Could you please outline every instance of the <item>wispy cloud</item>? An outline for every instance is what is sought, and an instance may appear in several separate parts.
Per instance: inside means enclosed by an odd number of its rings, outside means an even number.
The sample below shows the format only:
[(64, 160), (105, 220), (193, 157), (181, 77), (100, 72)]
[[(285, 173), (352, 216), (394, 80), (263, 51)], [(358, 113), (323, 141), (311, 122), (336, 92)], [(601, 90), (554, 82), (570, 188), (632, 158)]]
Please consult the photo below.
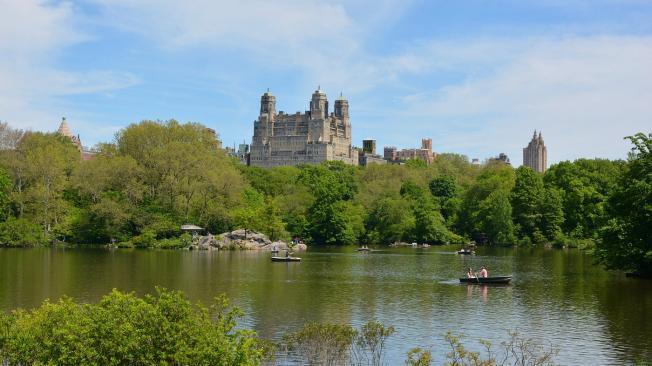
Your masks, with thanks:
[(470, 69), (485, 68), (482, 73), (470, 72), (456, 80), (432, 89), (404, 95), (400, 99), (404, 108), (399, 113), (408, 126), (430, 130), (441, 150), (459, 149), (462, 145), (486, 156), (503, 151), (509, 153), (516, 163), (520, 162), (520, 150), (526, 143), (533, 129), (542, 129), (548, 143), (550, 160), (556, 161), (584, 156), (593, 156), (613, 158), (624, 157), (627, 149), (621, 137), (641, 131), (650, 131), (652, 110), (652, 75), (649, 71), (649, 64), (652, 59), (652, 38), (631, 36), (593, 36), (581, 37), (523, 39), (519, 41), (500, 39), (468, 40), (455, 45), (447, 43), (445, 57), (439, 44), (426, 46), (417, 52), (425, 59), (432, 59), (434, 54), (442, 70), (450, 70), (459, 65), (475, 64)]
[(105, 70), (66, 70), (57, 66), (57, 58), (68, 48), (90, 39), (89, 35), (84, 34), (76, 21), (79, 17), (72, 4), (67, 2), (53, 3), (31, 0), (12, 1), (8, 0), (0, 0), (0, 52), (3, 56), (0, 60), (0, 119), (8, 121), (15, 127), (51, 130), (57, 125), (54, 121), (62, 114), (75, 114), (76, 111), (66, 109), (57, 101), (57, 97), (66, 95), (105, 92), (130, 86), (138, 83), (138, 78), (130, 73)]
[[(449, 2), (423, 2), (392, 0), (281, 0), (277, 1), (243, 0), (237, 2), (213, 0), (83, 0), (78, 3), (0, 0), (0, 51), (9, 57), (0, 58), (0, 118), (22, 127), (52, 129), (52, 118), (77, 115), (79, 130), (97, 141), (109, 139), (92, 122), (97, 113), (104, 126), (124, 124), (142, 118), (186, 118), (213, 124), (225, 136), (239, 141), (252, 132), (248, 121), (255, 118), (256, 88), (286, 88), (279, 98), (279, 108), (294, 110), (302, 108), (310, 90), (320, 83), (332, 94), (341, 91), (350, 96), (355, 138), (375, 136), (381, 145), (415, 146), (421, 136), (432, 136), (437, 151), (455, 151), (482, 158), (506, 151), (516, 164), (520, 163), (521, 150), (535, 129), (543, 129), (551, 161), (587, 156), (624, 157), (627, 147), (621, 136), (650, 129), (652, 74), (648, 71), (652, 58), (652, 42), (646, 20), (651, 12), (636, 12), (646, 4), (633, 0), (622, 6), (614, 0), (598, 0), (605, 8), (618, 10), (618, 20), (599, 12), (583, 0), (564, 2), (553, 0), (528, 5), (514, 0), (505, 0), (488, 6), (482, 1), (472, 1), (473, 11)], [(70, 51), (95, 52), (106, 47), (120, 55), (119, 67), (96, 68), (91, 60), (67, 68), (57, 61), (62, 53), (70, 58)], [(118, 100), (109, 109), (102, 100), (78, 98), (82, 95), (115, 95)], [(491, 19), (483, 26), (473, 27), (486, 16)], [(123, 94), (113, 91), (137, 85)], [(447, 24), (447, 14), (460, 22)], [(494, 12), (485, 16), (483, 5)], [(539, 12), (530, 18), (532, 8)]]

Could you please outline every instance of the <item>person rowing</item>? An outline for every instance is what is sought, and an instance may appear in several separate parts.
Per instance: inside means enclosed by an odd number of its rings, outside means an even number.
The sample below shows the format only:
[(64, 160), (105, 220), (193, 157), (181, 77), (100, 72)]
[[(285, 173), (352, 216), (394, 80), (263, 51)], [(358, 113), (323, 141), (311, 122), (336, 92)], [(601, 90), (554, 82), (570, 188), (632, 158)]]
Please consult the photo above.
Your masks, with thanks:
[(483, 266), (482, 265), (480, 272), (479, 277), (483, 278), (487, 278), (488, 277), (488, 273), (487, 269)]
[(466, 275), (468, 279), (469, 278), (476, 278), (476, 274), (473, 271), (471, 267), (469, 267)]

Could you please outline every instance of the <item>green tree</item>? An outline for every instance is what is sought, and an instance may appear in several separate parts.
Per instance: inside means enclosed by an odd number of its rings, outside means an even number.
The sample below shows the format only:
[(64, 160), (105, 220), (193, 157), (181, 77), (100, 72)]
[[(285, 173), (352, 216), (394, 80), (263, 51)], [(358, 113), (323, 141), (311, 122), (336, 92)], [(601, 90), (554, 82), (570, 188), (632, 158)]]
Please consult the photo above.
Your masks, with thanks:
[(383, 197), (376, 201), (366, 220), (367, 234), (368, 236), (367, 241), (374, 243), (382, 243), (386, 244), (408, 240), (410, 235), (414, 232), (415, 226), (415, 218), (409, 203), (405, 200), (399, 198)]
[(307, 186), (315, 198), (312, 204), (308, 209), (306, 216), (310, 225), (308, 231), (311, 237), (312, 242), (319, 244), (352, 244), (358, 240), (354, 228), (357, 221), (355, 216), (350, 215), (352, 207), (347, 201), (351, 200), (355, 195), (358, 189), (355, 168), (338, 161), (330, 162), (315, 166), (303, 166), (297, 181)]
[(600, 240), (597, 245), (596, 254), (599, 260), (609, 268), (613, 269), (630, 270), (646, 276), (652, 276), (652, 134), (647, 135), (640, 133), (626, 138), (634, 144), (623, 173), (619, 179), (617, 187), (608, 201), (608, 223), (600, 232)]
[(552, 188), (547, 188), (545, 191), (544, 197), (541, 204), (541, 215), (539, 229), (547, 240), (551, 241), (559, 237), (562, 233), (562, 226), (564, 222), (563, 202), (562, 201), (561, 194), (558, 189)]
[(543, 182), (541, 175), (530, 168), (526, 166), (520, 166), (516, 171), (516, 177), (515, 184), (510, 196), (514, 224), (517, 226), (519, 236), (533, 238), (533, 235), (540, 225), (542, 212), (541, 209), (545, 193)]
[(411, 209), (415, 220), (413, 230), (410, 236), (411, 239), (421, 242), (434, 243), (447, 243), (452, 237), (439, 210), (438, 206), (426, 189), (409, 180), (402, 184), (400, 191), (402, 197), (410, 202)]
[(448, 243), (453, 237), (445, 225), (444, 219), (433, 203), (426, 200), (419, 201), (413, 203), (413, 210), (415, 219), (414, 232), (414, 239), (420, 242), (431, 243)]
[(248, 230), (253, 230), (262, 231), (263, 227), (263, 218), (265, 206), (264, 203), (264, 197), (260, 192), (250, 188), (243, 191), (243, 202), (245, 203), (234, 212), (234, 220), (236, 228), (243, 228), (246, 236)]
[(509, 195), (506, 190), (496, 190), (489, 195), (486, 199), (481, 202), (480, 207), (480, 212), (478, 213), (479, 225), (482, 231), (486, 233), (489, 241), (495, 244), (511, 244), (515, 243), (514, 226), (512, 219), (512, 208), (510, 202)]
[(546, 171), (544, 178), (546, 186), (558, 189), (561, 196), (564, 215), (564, 221), (561, 227), (564, 233), (576, 238), (592, 238), (606, 222), (605, 208), (607, 199), (617, 187), (617, 180), (623, 168), (623, 162), (600, 159), (579, 159), (573, 162), (560, 162)]
[(2, 167), (0, 167), (0, 222), (6, 220), (9, 215), (9, 209), (10, 197), (12, 185), (11, 179), (9, 177)]
[[(496, 198), (495, 194), (489, 202), (485, 202), (493, 192), (500, 191), (508, 195), (514, 186), (516, 177), (514, 169), (505, 164), (499, 163), (488, 163), (482, 170), (468, 190), (464, 194), (459, 213), (457, 222), (455, 226), (461, 233), (469, 235), (486, 234), (487, 225), (486, 222), (486, 208), (492, 206), (490, 203)], [(509, 232), (511, 228), (505, 227), (491, 229), (500, 232)], [(514, 224), (511, 219), (509, 221), (505, 220), (499, 221), (506, 225)]]
[(70, 177), (80, 162), (80, 154), (76, 147), (66, 138), (57, 134), (48, 134), (33, 132), (28, 132), (21, 138), (15, 150), (5, 153), (3, 158), (14, 183), (14, 190), (11, 195), (16, 216), (26, 218), (40, 225), (46, 235), (50, 235), (58, 224), (64, 220), (70, 208), (69, 202), (65, 199), (64, 194), (70, 185)]
[(459, 209), (460, 201), (457, 196), (459, 189), (454, 179), (450, 176), (444, 175), (432, 179), (429, 183), (429, 189), (432, 195), (438, 199), (442, 215), (447, 220), (452, 219)]
[(444, 202), (452, 198), (456, 195), (458, 189), (454, 179), (449, 176), (440, 176), (432, 179), (429, 183), (429, 189), (432, 195), (438, 198)]

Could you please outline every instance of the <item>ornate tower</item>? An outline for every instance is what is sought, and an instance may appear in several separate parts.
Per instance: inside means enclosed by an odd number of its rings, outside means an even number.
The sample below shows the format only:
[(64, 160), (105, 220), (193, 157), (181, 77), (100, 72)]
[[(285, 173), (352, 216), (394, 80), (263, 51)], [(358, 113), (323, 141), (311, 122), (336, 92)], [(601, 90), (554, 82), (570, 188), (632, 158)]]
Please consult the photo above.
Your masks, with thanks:
[(532, 139), (529, 143), (527, 147), (523, 149), (523, 165), (531, 167), (534, 170), (540, 173), (544, 173), (547, 168), (547, 149), (544, 143), (541, 132), (539, 132), (538, 137), (535, 129)]
[(276, 113), (276, 101), (275, 97), (270, 93), (268, 89), (261, 97), (260, 115), (267, 114), (271, 120)]
[(336, 117), (341, 118), (349, 118), (349, 104), (347, 100), (341, 94), (335, 102), (334, 111)]
[(326, 95), (318, 86), (318, 89), (312, 94), (312, 98), (310, 104), (311, 119), (325, 119), (328, 115), (328, 103)]

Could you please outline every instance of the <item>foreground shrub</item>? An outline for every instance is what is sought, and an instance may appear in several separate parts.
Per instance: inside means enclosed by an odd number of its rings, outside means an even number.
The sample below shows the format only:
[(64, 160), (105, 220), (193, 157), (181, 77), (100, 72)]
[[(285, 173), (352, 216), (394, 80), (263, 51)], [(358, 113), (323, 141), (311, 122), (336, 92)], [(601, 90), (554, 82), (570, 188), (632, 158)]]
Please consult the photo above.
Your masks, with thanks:
[(0, 316), (0, 360), (4, 359), (10, 365), (36, 365), (45, 364), (68, 365), (160, 365), (164, 364), (203, 365), (259, 365), (266, 352), (266, 347), (257, 339), (252, 331), (236, 330), (236, 320), (241, 314), (238, 309), (230, 308), (225, 297), (216, 298), (215, 304), (209, 308), (191, 304), (180, 292), (157, 289), (156, 295), (148, 295), (141, 298), (131, 293), (123, 293), (116, 290), (105, 296), (96, 304), (79, 304), (69, 298), (64, 298), (56, 303), (45, 302), (39, 307), (30, 311), (17, 310), (8, 315)]
[(455, 335), (449, 332), (445, 335), (445, 339), (451, 349), (446, 355), (447, 361), (445, 366), (504, 366), (508, 365), (521, 366), (550, 366), (554, 365), (553, 360), (558, 351), (551, 345), (545, 346), (531, 339), (522, 337), (516, 332), (510, 332), (508, 340), (500, 343), (500, 348), (495, 352), (492, 347), (492, 343), (486, 340), (479, 340), (484, 349), (484, 353), (478, 352), (470, 351), (461, 343), (462, 335)]
[(294, 333), (288, 334), (283, 337), (283, 341), (287, 351), (292, 353), (298, 358), (305, 361), (311, 365), (342, 365), (346, 363), (351, 353), (351, 347), (358, 332), (349, 325), (308, 323), (301, 329)]
[(382, 365), (385, 351), (386, 340), (396, 331), (393, 326), (387, 327), (376, 321), (370, 321), (357, 330), (348, 325), (311, 323), (307, 324), (297, 332), (288, 334), (283, 337), (283, 345), (288, 356), (293, 357), (313, 365)]
[(408, 366), (427, 366), (431, 365), (431, 360), (432, 356), (430, 350), (425, 350), (421, 348), (412, 348), (407, 354), (407, 359), (404, 363)]
[[(288, 359), (288, 363), (296, 363), (310, 365), (385, 365), (384, 355), (386, 342), (395, 332), (394, 327), (387, 327), (377, 321), (370, 321), (358, 330), (348, 325), (309, 323), (296, 332), (284, 336), (285, 355)], [(442, 355), (445, 359), (444, 366), (544, 366), (553, 365), (553, 359), (558, 351), (551, 345), (545, 346), (531, 339), (521, 337), (517, 332), (510, 332), (507, 340), (500, 343), (498, 348), (494, 349), (491, 342), (484, 340), (478, 341), (484, 350), (480, 352), (468, 350), (462, 341), (463, 336), (448, 332), (444, 338), (449, 347), (448, 352)], [(407, 353), (406, 366), (430, 366), (434, 357), (429, 349), (413, 348)]]

